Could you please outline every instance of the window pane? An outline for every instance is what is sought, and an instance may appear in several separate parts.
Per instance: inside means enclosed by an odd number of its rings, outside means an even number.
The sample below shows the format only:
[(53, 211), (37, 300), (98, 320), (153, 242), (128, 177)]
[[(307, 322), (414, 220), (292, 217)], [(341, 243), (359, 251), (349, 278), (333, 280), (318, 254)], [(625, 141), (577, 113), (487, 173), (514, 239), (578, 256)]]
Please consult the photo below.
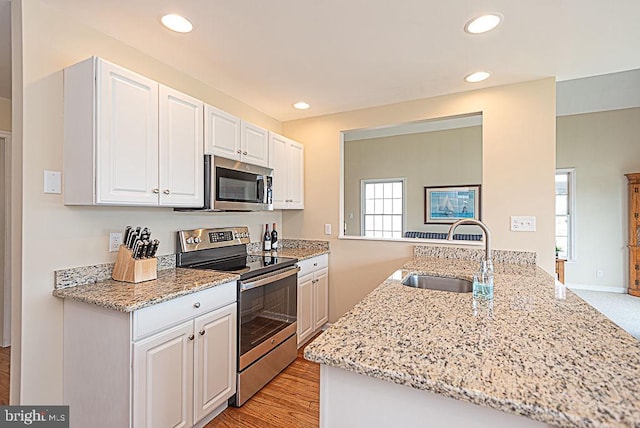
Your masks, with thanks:
[(383, 200), (381, 199), (375, 199), (374, 204), (374, 211), (372, 211), (376, 214), (382, 214), (383, 212)]
[(375, 197), (378, 198), (383, 198), (383, 195), (384, 183), (376, 183), (375, 185), (374, 183), (375, 189)]
[(374, 194), (375, 186), (372, 184), (365, 184), (365, 198), (368, 199), (372, 199), (374, 198)]
[(375, 215), (374, 218), (374, 229), (377, 230), (382, 230), (382, 216), (380, 215)]
[(369, 199), (365, 200), (365, 213), (368, 214), (372, 214), (374, 211), (374, 200), (372, 199)]
[(393, 214), (402, 214), (402, 199), (393, 199)]
[(402, 186), (402, 182), (394, 182), (393, 185), (393, 197), (396, 198), (402, 198), (403, 196)]
[(383, 219), (383, 230), (388, 231), (390, 231), (392, 227), (392, 218), (389, 216), (384, 216)]
[(392, 214), (393, 212), (393, 199), (384, 199), (383, 204), (384, 214)]
[(564, 253), (566, 256), (567, 247), (568, 249), (567, 244), (568, 240), (567, 237), (556, 237), (556, 247), (559, 247), (561, 253)]
[(568, 192), (568, 174), (566, 173), (558, 173), (560, 174), (556, 174), (555, 178), (556, 194), (567, 194)]
[(366, 215), (365, 218), (365, 230), (373, 230), (373, 225), (374, 227), (373, 220), (373, 216), (369, 215)]
[(561, 236), (565, 237), (568, 236), (568, 217), (566, 216), (557, 216), (556, 219), (556, 236)]
[(394, 215), (392, 219), (392, 225), (393, 225), (392, 229), (395, 231), (401, 232), (402, 230), (402, 216), (400, 215)]
[(568, 196), (566, 195), (556, 195), (556, 215), (564, 215), (568, 214)]
[(389, 182), (388, 183), (384, 183), (384, 198), (392, 198), (393, 196), (393, 183)]

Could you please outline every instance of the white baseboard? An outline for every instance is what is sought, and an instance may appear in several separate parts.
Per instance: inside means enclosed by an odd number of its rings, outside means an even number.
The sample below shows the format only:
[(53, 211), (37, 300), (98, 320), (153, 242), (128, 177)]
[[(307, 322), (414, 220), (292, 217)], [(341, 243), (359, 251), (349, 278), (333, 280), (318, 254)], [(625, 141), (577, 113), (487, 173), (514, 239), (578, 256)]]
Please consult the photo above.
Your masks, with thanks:
[(569, 284), (565, 284), (567, 288), (572, 289), (594, 291), (606, 292), (626, 294), (628, 289), (625, 287), (600, 286), (596, 285), (578, 284), (573, 284), (567, 283)]

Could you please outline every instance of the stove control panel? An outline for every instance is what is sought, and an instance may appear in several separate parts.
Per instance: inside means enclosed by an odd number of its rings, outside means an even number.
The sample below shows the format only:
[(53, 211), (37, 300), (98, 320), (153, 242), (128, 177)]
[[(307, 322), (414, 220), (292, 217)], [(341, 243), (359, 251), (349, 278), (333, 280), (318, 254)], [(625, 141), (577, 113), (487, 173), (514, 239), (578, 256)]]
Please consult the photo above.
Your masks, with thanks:
[(178, 252), (187, 252), (205, 249), (216, 248), (234, 245), (250, 243), (250, 237), (248, 227), (237, 227), (223, 228), (184, 230), (178, 232)]

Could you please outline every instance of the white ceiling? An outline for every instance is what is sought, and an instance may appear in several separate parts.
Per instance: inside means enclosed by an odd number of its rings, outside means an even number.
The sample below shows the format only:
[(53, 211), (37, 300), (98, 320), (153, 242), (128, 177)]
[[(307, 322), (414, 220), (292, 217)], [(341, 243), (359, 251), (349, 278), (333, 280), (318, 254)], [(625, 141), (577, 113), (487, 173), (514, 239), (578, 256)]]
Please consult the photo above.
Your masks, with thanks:
[[(640, 0), (518, 0), (346, 0), (225, 0), (108, 0), (44, 0), (49, 4), (138, 49), (282, 121), (553, 76), (564, 80), (640, 68)], [(504, 17), (503, 24), (492, 32), (478, 36), (467, 35), (462, 29), (468, 19), (485, 12), (500, 12)], [(165, 13), (180, 13), (191, 19), (196, 29), (188, 35), (174, 33), (161, 27), (158, 20)], [(463, 82), (464, 75), (480, 69), (492, 72), (492, 78), (478, 85)], [(306, 100), (313, 107), (306, 111), (295, 111), (290, 105), (299, 100)]]

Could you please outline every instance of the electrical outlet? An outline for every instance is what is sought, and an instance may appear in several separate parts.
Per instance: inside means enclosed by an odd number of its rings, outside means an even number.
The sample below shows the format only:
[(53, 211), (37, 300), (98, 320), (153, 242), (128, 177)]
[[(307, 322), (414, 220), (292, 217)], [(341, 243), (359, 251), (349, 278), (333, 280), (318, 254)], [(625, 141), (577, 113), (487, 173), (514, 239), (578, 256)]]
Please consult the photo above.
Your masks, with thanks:
[(599, 279), (603, 279), (604, 277), (604, 271), (600, 269), (597, 269), (596, 272), (596, 277)]
[(116, 252), (120, 249), (119, 248), (122, 243), (122, 233), (118, 232), (114, 232), (109, 234), (109, 251), (112, 252)]
[(520, 232), (536, 232), (536, 216), (511, 216), (511, 231)]

